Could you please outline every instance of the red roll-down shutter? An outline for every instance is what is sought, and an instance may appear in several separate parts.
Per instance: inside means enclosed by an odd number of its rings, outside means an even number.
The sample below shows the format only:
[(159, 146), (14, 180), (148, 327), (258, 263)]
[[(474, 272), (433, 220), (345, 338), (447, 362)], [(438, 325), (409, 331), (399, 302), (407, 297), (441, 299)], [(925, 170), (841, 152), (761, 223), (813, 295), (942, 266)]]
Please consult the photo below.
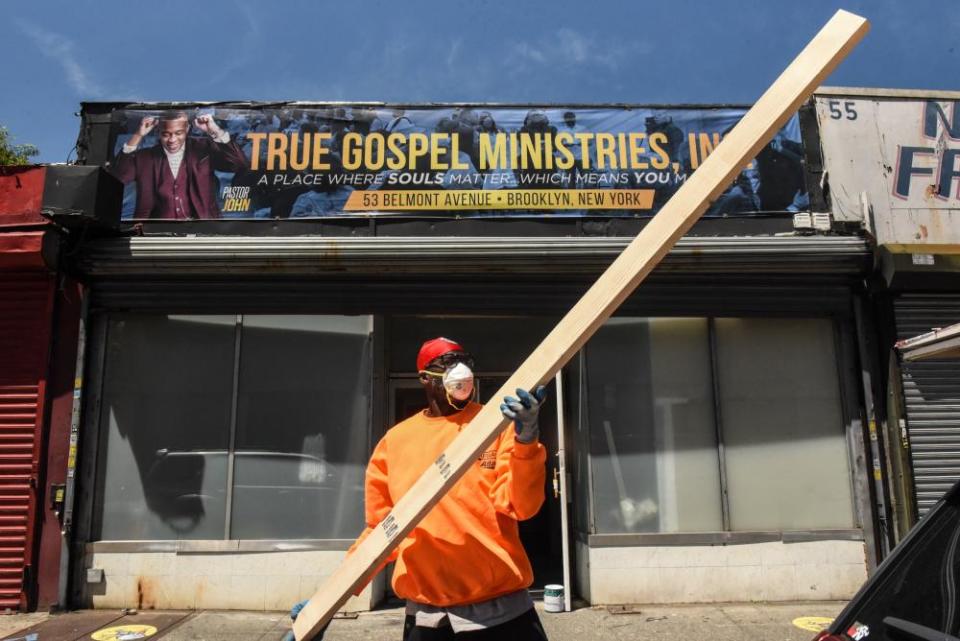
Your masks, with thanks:
[(32, 572), (34, 540), (36, 536), (38, 481), (40, 477), (42, 434), (44, 423), (46, 383), (50, 348), (54, 281), (50, 274), (39, 271), (24, 272), (0, 272), (0, 609), (26, 609), (30, 590), (35, 579)]

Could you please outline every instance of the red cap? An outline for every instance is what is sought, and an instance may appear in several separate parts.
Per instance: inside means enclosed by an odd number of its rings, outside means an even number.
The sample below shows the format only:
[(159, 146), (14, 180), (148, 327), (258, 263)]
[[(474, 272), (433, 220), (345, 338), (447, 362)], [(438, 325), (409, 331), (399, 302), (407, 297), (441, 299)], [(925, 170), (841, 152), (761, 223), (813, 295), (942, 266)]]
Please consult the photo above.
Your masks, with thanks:
[(439, 337), (424, 342), (417, 356), (417, 370), (422, 371), (436, 358), (450, 352), (464, 352), (463, 348), (457, 343), (447, 338)]

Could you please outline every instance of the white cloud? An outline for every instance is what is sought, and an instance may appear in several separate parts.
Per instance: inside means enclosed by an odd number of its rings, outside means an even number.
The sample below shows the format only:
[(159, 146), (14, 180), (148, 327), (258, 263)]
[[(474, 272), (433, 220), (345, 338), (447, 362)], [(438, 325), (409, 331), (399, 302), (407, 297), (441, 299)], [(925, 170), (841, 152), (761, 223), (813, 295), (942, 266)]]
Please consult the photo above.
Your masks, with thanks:
[(446, 63), (447, 67), (452, 70), (455, 66), (456, 60), (462, 45), (462, 38), (458, 37), (452, 42), (447, 56)]
[(547, 61), (548, 57), (541, 48), (527, 42), (520, 42), (518, 43), (514, 43), (511, 48), (516, 55), (522, 59), (535, 62), (539, 64), (545, 63)]
[(412, 51), (410, 39), (405, 35), (395, 35), (385, 41), (382, 51), (383, 62), (389, 66), (401, 63), (406, 57), (408, 52)]
[(590, 56), (589, 45), (588, 40), (573, 30), (565, 28), (561, 28), (558, 32), (558, 36), (566, 45), (565, 49), (568, 51), (570, 57), (577, 63), (582, 63), (588, 60)]
[(251, 44), (248, 40), (252, 40), (258, 43), (261, 37), (261, 28), (259, 20), (252, 7), (248, 4), (236, 1), (235, 5), (242, 15), (246, 25), (247, 32), (244, 39), (247, 45)]
[(646, 43), (631, 43), (626, 45), (616, 40), (606, 40), (593, 35), (584, 34), (567, 27), (563, 27), (550, 34), (544, 36), (535, 41), (521, 41), (512, 43), (507, 49), (514, 61), (524, 68), (533, 65), (558, 65), (601, 66), (615, 72), (621, 64), (633, 56), (650, 52), (651, 46)]
[(76, 51), (77, 47), (73, 41), (66, 37), (44, 29), (32, 23), (22, 20), (16, 20), (21, 31), (31, 39), (43, 55), (57, 63), (62, 69), (70, 86), (83, 98), (100, 98), (104, 96), (104, 92), (102, 88), (79, 63)]
[[(257, 57), (262, 45), (262, 34), (261, 27), (251, 6), (242, 2), (234, 2), (235, 12), (226, 14), (225, 20), (238, 16), (241, 20), (240, 28), (244, 31), (235, 38), (229, 38), (233, 42), (237, 43), (231, 56), (224, 56), (224, 61), (219, 64), (215, 72), (211, 77), (209, 83), (215, 86), (225, 81), (232, 80), (232, 76), (239, 71), (246, 69)], [(232, 29), (232, 22), (228, 28)]]

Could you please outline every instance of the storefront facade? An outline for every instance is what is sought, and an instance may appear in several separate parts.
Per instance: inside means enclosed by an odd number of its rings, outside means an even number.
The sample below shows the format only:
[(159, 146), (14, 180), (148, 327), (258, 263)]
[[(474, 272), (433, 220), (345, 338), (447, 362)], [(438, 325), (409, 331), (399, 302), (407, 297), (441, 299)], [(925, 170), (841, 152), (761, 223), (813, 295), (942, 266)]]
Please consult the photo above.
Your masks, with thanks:
[[(71, 592), (74, 603), (96, 607), (284, 609), (315, 591), (363, 527), (363, 472), (369, 452), (390, 425), (422, 407), (413, 362), (422, 341), (441, 334), (460, 340), (476, 357), (480, 399), (485, 402), (644, 224), (650, 212), (580, 212), (575, 215), (480, 216), (447, 211), (385, 216), (368, 212), (295, 218), (303, 191), (281, 216), (176, 221), (137, 217), (132, 203), (128, 233), (86, 242), (75, 263), (90, 287), (90, 312)], [(808, 143), (800, 185), (785, 186), (778, 209), (745, 212), (735, 203), (773, 190), (748, 192), (749, 175), (718, 212), (698, 224), (562, 372), (541, 423), (548, 452), (547, 504), (521, 531), (537, 575), (534, 589), (558, 581), (590, 604), (835, 599), (851, 597), (877, 559), (871, 460), (865, 417), (860, 346), (865, 277), (872, 269), (873, 250), (861, 233), (839, 224), (816, 230), (808, 211), (825, 212), (809, 165), (816, 165)], [(85, 105), (87, 163), (114, 164), (123, 142), (116, 114), (163, 111), (161, 106)], [(328, 106), (300, 106), (323, 133), (356, 121)], [(367, 609), (387, 590), (381, 577), (346, 609)], [(677, 114), (672, 121), (691, 143), (685, 162), (701, 150), (698, 130)], [(436, 124), (438, 131), (469, 120), (452, 105)], [(366, 105), (361, 111), (390, 113), (397, 120), (397, 109)], [(659, 112), (647, 129), (666, 126)], [(359, 187), (340, 202), (356, 202)]]
[(882, 478), (890, 515), (886, 528), (890, 541), (898, 541), (960, 476), (960, 415), (956, 413), (960, 375), (953, 358), (904, 359), (894, 345), (956, 323), (960, 313), (957, 295), (958, 204), (960, 199), (956, 158), (960, 153), (960, 93), (839, 88), (819, 94), (816, 101), (825, 164), (830, 172), (829, 182), (842, 187), (832, 189), (831, 211), (837, 219), (860, 218), (878, 247), (877, 275), (870, 297), (878, 331), (874, 344), (878, 373), (875, 383), (877, 443), (883, 454)]

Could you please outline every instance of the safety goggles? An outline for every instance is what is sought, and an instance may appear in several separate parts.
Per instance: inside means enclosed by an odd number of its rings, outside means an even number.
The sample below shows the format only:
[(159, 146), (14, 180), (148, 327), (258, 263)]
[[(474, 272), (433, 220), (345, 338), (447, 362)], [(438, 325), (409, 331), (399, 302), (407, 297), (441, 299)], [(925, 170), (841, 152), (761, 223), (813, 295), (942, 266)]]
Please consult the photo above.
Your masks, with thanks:
[(472, 356), (466, 352), (448, 352), (438, 357), (432, 361), (425, 370), (421, 370), (421, 372), (429, 375), (442, 377), (447, 370), (459, 363), (463, 363), (472, 370), (474, 370), (474, 361)]

